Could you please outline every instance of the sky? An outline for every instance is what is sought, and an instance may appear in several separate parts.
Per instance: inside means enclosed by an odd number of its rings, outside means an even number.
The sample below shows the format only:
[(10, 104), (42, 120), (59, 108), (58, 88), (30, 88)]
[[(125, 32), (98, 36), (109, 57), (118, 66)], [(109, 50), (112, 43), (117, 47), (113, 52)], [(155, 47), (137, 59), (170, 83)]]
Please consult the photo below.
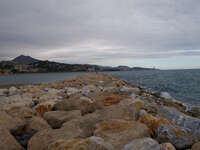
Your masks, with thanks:
[(146, 67), (154, 67), (162, 69), (175, 69), (200, 68), (200, 0), (106, 0), (0, 0), (0, 60), (8, 60), (22, 54), (31, 56), (43, 60), (48, 60), (67, 63), (74, 63), (95, 64), (109, 66), (115, 66), (122, 65)]

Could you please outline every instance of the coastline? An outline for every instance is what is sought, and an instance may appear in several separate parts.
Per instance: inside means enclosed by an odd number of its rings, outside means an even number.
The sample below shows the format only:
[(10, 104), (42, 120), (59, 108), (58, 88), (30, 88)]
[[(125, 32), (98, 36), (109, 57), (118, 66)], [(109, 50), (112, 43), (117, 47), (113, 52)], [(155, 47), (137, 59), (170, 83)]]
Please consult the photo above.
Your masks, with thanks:
[[(99, 73), (100, 74), (86, 74), (74, 77), (64, 80), (47, 83), (42, 83), (35, 85), (24, 85), (8, 87), (4, 87), (4, 89), (0, 89), (0, 107), (3, 115), (2, 119), (0, 113), (0, 119), (6, 123), (0, 125), (4, 129), (10, 133), (8, 141), (14, 141), (18, 148), (32, 150), (41, 150), (49, 148), (52, 150), (57, 150), (56, 147), (60, 147), (64, 148), (70, 142), (72, 145), (92, 140), (97, 146), (108, 145), (105, 150), (113, 150), (107, 147), (112, 147), (117, 150), (125, 149), (131, 145), (132, 141), (135, 145), (142, 143), (149, 150), (151, 150), (148, 144), (145, 145), (146, 140), (157, 147), (167, 150), (165, 148), (166, 143), (175, 149), (182, 149), (191, 148), (194, 144), (198, 142), (200, 135), (200, 110), (197, 106), (192, 110), (188, 110), (184, 103), (172, 99), (164, 96), (158, 93), (147, 92), (143, 88), (134, 85), (128, 82), (111, 75)], [(100, 138), (101, 144), (94, 140), (93, 137)], [(78, 137), (82, 137), (79, 142), (73, 140)], [(12, 126), (9, 125), (12, 119)], [(141, 137), (144, 138), (141, 142)], [(92, 150), (90, 146), (89, 150)], [(0, 137), (4, 135), (3, 133)]]

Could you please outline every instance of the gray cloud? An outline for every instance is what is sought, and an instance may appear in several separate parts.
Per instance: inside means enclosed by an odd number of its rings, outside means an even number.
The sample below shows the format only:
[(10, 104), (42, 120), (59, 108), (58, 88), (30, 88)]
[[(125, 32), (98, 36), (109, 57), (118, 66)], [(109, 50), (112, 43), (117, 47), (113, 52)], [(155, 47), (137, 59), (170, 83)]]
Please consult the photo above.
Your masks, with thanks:
[(113, 59), (136, 59), (159, 58), (166, 58), (175, 56), (193, 56), (200, 55), (200, 30), (199, 26), (200, 22), (200, 8), (199, 10), (200, 1), (196, 0), (183, 0), (179, 1), (171, 0), (161, 0), (157, 1), (153, 0), (89, 0), (32, 0), (31, 1), (23, 0), (14, 1), (8, 0), (0, 0), (0, 60), (11, 58), (21, 54), (31, 55), (38, 58), (65, 62), (78, 63), (96, 63)]

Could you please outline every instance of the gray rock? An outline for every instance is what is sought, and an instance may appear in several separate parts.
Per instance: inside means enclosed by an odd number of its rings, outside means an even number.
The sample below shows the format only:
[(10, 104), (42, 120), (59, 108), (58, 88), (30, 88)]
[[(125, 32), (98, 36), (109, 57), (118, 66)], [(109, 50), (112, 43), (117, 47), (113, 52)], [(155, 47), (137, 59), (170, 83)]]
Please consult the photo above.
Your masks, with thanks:
[(177, 149), (185, 149), (191, 147), (192, 145), (200, 140), (200, 119), (194, 118), (186, 115), (180, 112), (174, 108), (164, 107), (159, 107), (158, 112), (159, 116), (164, 118), (168, 120), (171, 124), (164, 124), (160, 126), (157, 130), (157, 138), (161, 143), (165, 142), (169, 142), (173, 144)]
[(129, 143), (125, 145), (123, 149), (121, 150), (166, 150), (154, 140), (150, 138), (139, 138), (141, 139), (136, 139)]

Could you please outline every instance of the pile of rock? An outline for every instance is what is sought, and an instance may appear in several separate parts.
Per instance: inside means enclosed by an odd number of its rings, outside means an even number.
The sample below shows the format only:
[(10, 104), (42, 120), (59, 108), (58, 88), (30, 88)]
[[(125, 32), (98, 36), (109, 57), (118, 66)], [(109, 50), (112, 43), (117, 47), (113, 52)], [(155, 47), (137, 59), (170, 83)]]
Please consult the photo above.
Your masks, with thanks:
[(195, 114), (196, 107), (191, 112), (187, 112), (185, 106), (181, 103), (173, 101), (170, 97), (163, 97), (163, 94), (159, 95), (144, 91), (142, 88), (132, 85), (115, 77), (104, 74), (88, 74), (62, 81), (58, 81), (50, 83), (31, 86), (23, 86), (19, 88), (12, 87), (8, 89), (0, 89), (0, 96), (0, 150), (93, 150), (183, 150), (190, 149), (195, 150), (199, 150), (200, 132), (200, 120), (197, 112)]

